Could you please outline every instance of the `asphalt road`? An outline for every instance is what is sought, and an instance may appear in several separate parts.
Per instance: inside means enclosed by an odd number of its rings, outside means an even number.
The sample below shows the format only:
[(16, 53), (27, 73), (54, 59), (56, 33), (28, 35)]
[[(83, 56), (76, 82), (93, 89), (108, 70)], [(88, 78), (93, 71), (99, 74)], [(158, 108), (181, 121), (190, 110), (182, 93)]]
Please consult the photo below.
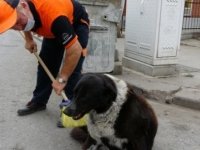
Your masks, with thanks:
[[(56, 123), (59, 117), (59, 109), (58, 105), (61, 99), (61, 98), (53, 93), (48, 104), (47, 110), (23, 117), (18, 117), (16, 113), (17, 109), (22, 108), (31, 97), (32, 91), (35, 85), (36, 72), (37, 62), (33, 55), (29, 54), (24, 48), (23, 40), (18, 33), (11, 31), (0, 37), (0, 150), (80, 150), (80, 145), (71, 139), (69, 135), (70, 129), (60, 129), (56, 127)], [(199, 111), (194, 111), (190, 109), (183, 108), (171, 105), (157, 103), (150, 101), (157, 114), (159, 122), (159, 127), (154, 146), (154, 150), (200, 150), (200, 115)]]

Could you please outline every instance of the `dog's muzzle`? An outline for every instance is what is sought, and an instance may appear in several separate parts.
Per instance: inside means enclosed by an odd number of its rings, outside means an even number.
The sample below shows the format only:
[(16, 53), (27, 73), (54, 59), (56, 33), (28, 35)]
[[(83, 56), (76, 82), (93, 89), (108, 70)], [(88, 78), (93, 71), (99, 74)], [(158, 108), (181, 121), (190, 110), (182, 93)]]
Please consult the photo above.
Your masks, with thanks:
[(75, 115), (76, 109), (76, 107), (73, 102), (69, 105), (69, 106), (64, 109), (63, 113), (71, 117), (75, 116), (76, 114)]
[(85, 115), (81, 113), (78, 113), (76, 109), (76, 105), (72, 102), (70, 106), (65, 108), (63, 112), (64, 114), (68, 116), (74, 118), (72, 119), (77, 120), (83, 117)]

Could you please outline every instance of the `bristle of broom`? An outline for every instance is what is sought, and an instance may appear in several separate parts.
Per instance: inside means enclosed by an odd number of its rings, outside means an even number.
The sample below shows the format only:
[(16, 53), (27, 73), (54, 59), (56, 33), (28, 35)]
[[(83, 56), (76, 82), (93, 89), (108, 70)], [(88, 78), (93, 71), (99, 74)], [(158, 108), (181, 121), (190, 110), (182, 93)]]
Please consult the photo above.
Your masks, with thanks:
[(66, 127), (77, 127), (86, 126), (87, 124), (87, 115), (83, 116), (81, 119), (77, 120), (73, 120), (72, 117), (70, 117), (64, 114), (63, 111), (65, 109), (62, 109), (61, 112), (61, 121), (63, 126)]

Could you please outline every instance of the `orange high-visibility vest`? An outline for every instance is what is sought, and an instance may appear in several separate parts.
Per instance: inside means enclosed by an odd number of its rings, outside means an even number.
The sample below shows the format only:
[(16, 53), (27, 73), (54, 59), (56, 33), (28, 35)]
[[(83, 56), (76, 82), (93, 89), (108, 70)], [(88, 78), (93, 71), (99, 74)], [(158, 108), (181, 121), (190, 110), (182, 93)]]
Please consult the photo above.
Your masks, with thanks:
[(54, 20), (59, 16), (66, 16), (69, 20), (72, 25), (73, 21), (73, 10), (74, 12), (73, 4), (71, 0), (31, 0), (31, 1), (34, 5), (38, 14), (39, 14), (40, 19), (42, 24), (35, 32), (40, 35), (45, 37), (46, 38), (54, 38), (54, 36), (52, 32), (51, 31), (51, 27)]
[[(62, 16), (66, 16), (71, 24), (73, 24), (74, 16), (73, 17), (74, 12), (74, 8), (72, 0), (31, 0), (40, 18), (41, 24), (41, 26), (34, 31), (36, 33), (46, 38), (54, 38), (54, 36), (51, 30), (52, 24), (57, 17)], [(66, 48), (68, 48), (76, 42), (78, 38), (76, 35), (75, 38), (70, 41), (65, 47)], [(85, 48), (82, 53), (83, 57), (87, 55), (87, 49)], [(89, 26), (88, 21), (87, 23), (84, 19), (79, 20)]]

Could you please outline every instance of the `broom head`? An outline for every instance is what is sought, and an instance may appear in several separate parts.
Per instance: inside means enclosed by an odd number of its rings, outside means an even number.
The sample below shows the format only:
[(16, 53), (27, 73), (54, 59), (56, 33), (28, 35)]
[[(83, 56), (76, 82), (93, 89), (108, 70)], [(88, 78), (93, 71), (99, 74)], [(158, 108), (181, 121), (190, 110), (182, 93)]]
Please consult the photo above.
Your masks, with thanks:
[(87, 114), (81, 118), (82, 119), (76, 120), (72, 119), (72, 117), (70, 117), (64, 114), (63, 112), (65, 108), (64, 106), (61, 110), (61, 122), (64, 127), (77, 127), (86, 126), (87, 124)]

